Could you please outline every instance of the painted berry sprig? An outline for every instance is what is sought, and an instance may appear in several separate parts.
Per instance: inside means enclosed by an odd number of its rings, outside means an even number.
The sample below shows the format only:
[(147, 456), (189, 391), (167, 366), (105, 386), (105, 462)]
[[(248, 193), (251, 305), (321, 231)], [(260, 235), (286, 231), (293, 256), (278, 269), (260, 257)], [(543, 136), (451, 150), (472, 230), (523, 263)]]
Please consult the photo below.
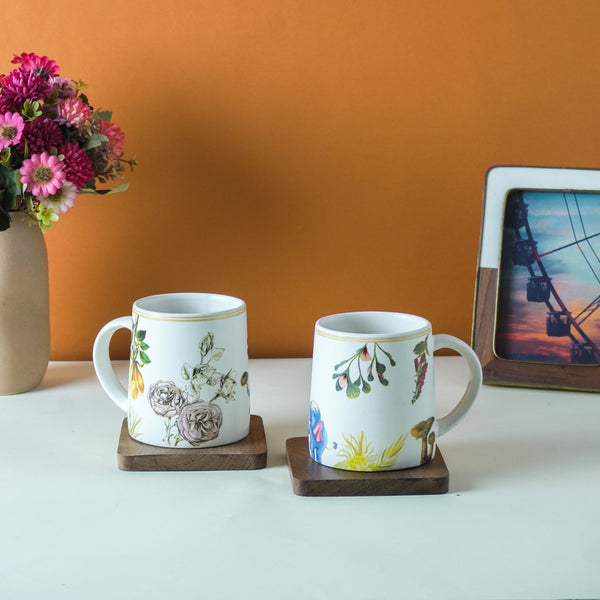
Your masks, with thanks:
[[(337, 391), (345, 390), (347, 398), (356, 398), (360, 396), (361, 391), (364, 393), (370, 393), (372, 388), (371, 383), (377, 378), (380, 384), (385, 386), (389, 385), (389, 380), (385, 377), (386, 365), (378, 359), (378, 351), (384, 354), (392, 367), (397, 364), (391, 354), (382, 348), (378, 343), (374, 342), (370, 352), (368, 342), (361, 347), (350, 357), (340, 362), (334, 366), (334, 370), (333, 379), (336, 379), (335, 386)], [(356, 367), (354, 377), (350, 372), (354, 364)], [(366, 363), (365, 375), (363, 369), (365, 365), (362, 363)], [(342, 371), (338, 372), (342, 367), (345, 367)]]
[(425, 380), (426, 375), (428, 368), (428, 362), (427, 357), (430, 353), (428, 347), (428, 337), (425, 338), (414, 347), (413, 351), (416, 356), (414, 360), (415, 372), (415, 388), (411, 402), (413, 405), (421, 395)]

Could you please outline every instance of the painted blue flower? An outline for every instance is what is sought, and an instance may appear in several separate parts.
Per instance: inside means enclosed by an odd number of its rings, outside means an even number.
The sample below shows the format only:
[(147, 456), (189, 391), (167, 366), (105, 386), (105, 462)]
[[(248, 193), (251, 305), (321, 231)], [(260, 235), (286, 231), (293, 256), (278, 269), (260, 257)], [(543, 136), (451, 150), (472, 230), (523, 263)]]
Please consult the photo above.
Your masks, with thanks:
[(327, 434), (322, 420), (321, 419), (321, 413), (319, 407), (312, 401), (310, 405), (309, 428), (309, 449), (311, 458), (319, 462), (327, 443)]

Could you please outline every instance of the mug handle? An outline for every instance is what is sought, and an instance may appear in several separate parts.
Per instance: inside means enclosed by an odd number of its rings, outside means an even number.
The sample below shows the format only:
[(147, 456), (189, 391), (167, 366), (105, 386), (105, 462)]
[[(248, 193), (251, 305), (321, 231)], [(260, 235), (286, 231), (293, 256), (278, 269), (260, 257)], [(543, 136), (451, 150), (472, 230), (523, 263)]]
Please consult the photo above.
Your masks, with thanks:
[(128, 411), (128, 393), (117, 377), (113, 369), (111, 364), (109, 351), (110, 341), (115, 332), (122, 328), (132, 329), (132, 318), (129, 316), (115, 319), (106, 324), (99, 332), (95, 340), (93, 350), (93, 362), (96, 373), (102, 387), (114, 403), (122, 410), (127, 413)]
[(473, 404), (475, 398), (481, 387), (482, 381), (482, 369), (478, 357), (470, 346), (456, 337), (444, 334), (435, 334), (433, 338), (434, 351), (443, 348), (447, 348), (455, 350), (466, 360), (470, 373), (470, 378), (466, 389), (461, 399), (455, 407), (444, 417), (438, 420), (438, 436), (445, 434), (457, 424), (464, 416)]

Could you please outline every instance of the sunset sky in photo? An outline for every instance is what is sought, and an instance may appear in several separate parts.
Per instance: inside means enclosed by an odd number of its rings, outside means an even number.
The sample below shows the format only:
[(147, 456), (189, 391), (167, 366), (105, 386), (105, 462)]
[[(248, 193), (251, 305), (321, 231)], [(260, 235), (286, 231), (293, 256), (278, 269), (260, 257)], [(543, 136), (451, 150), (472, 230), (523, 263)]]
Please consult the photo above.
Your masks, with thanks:
[[(600, 234), (600, 194), (563, 192), (523, 191), (523, 199), (528, 209), (528, 220), (532, 236), (537, 244), (537, 251), (558, 295), (589, 338), (600, 346), (600, 310), (595, 310), (600, 293)], [(545, 302), (527, 302), (527, 283), (531, 275), (525, 266), (513, 265), (512, 250), (516, 235), (514, 229), (505, 226), (503, 237), (495, 344), (495, 351), (500, 358), (541, 362), (571, 363), (571, 341), (570, 337), (548, 337), (546, 330), (546, 318), (549, 309)], [(552, 295), (549, 300), (555, 310), (560, 310), (559, 302)], [(589, 313), (579, 314), (591, 303), (593, 308)], [(542, 273), (535, 262), (532, 266), (537, 276)], [(528, 237), (524, 227), (519, 230), (521, 238)], [(580, 336), (572, 329), (578, 340)]]

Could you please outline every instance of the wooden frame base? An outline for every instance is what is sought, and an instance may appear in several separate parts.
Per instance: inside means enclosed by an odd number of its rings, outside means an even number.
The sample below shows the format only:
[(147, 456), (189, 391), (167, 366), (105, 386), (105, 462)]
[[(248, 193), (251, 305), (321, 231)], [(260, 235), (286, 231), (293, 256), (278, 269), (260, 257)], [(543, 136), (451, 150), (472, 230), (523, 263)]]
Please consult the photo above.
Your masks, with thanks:
[(493, 384), (593, 391), (600, 389), (600, 370), (598, 365), (580, 365), (525, 362), (498, 358), (494, 352), (494, 342), (497, 300), (497, 294), (499, 271), (494, 268), (478, 268), (475, 305), (473, 336), (472, 341), (473, 347), (481, 362), (485, 384)]

